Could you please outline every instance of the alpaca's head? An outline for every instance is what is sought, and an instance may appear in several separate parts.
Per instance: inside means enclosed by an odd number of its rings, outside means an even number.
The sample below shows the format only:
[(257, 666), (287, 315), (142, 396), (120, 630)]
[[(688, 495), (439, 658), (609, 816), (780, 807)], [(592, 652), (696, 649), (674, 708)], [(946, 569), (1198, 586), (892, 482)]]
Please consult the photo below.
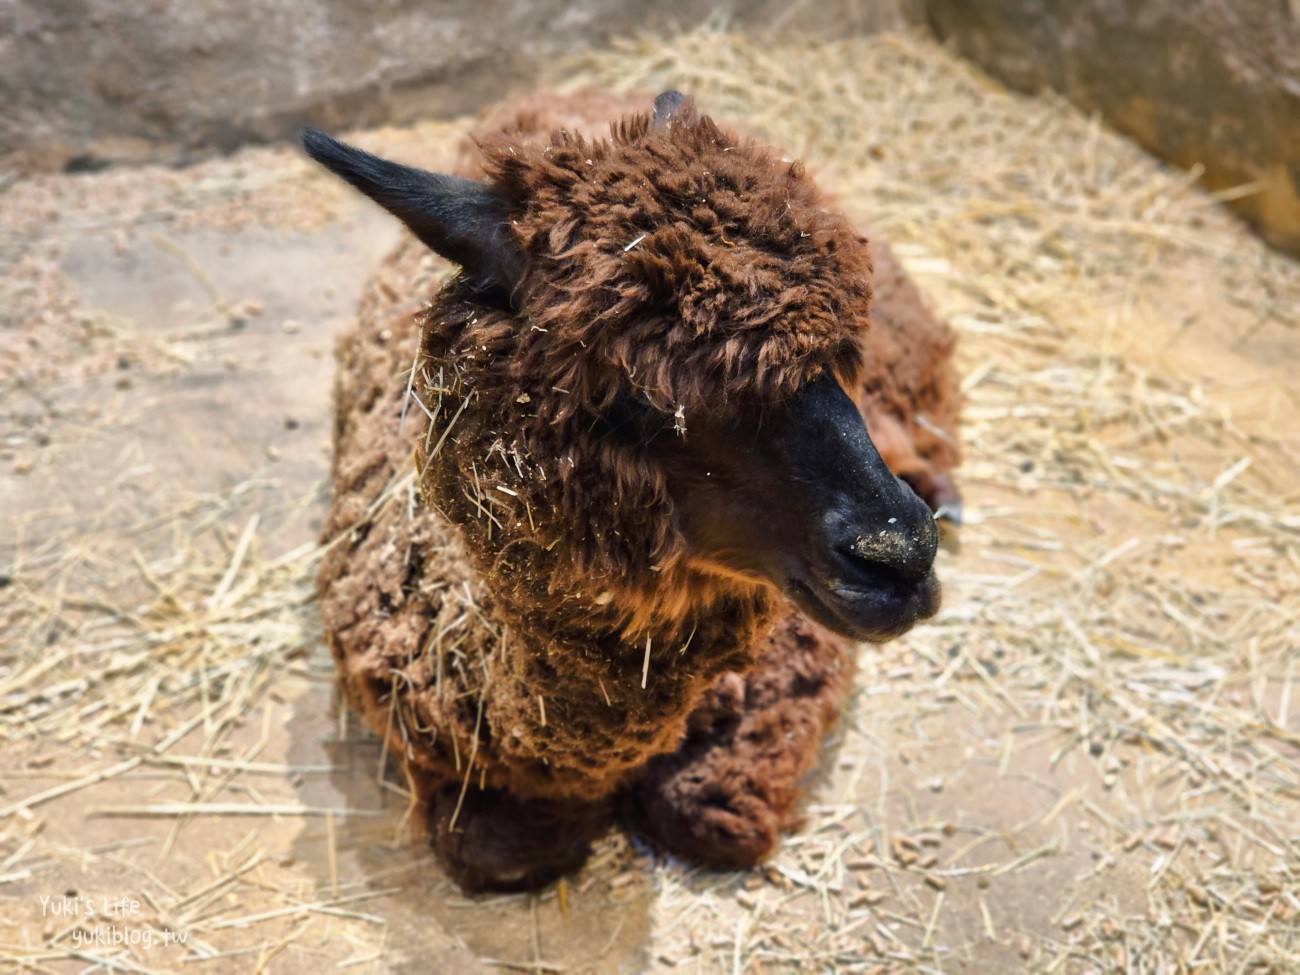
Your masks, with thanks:
[(464, 528), (497, 574), (546, 572), (551, 590), (589, 598), (635, 630), (652, 628), (710, 599), (783, 593), (818, 622), (854, 638), (888, 639), (935, 611), (939, 591), (932, 570), (937, 535), (929, 510), (883, 463), (849, 394), (861, 376), (870, 298), (868, 246), (839, 214), (828, 208), (800, 166), (720, 128), (673, 92), (656, 99), (654, 113), (620, 121), (607, 140), (591, 141), (561, 131), (543, 146), (504, 133), (484, 144), (486, 180), (479, 182), (397, 166), (310, 131), (304, 143), (312, 156), (402, 219), (421, 241), (464, 269), (429, 310), (417, 383), (439, 429), (425, 442), (425, 496)]

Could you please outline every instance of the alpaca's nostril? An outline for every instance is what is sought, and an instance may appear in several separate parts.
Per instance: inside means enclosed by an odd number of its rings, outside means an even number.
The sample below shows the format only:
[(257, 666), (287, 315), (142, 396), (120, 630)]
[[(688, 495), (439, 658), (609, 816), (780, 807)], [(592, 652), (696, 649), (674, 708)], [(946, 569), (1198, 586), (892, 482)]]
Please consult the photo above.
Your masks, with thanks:
[(845, 579), (857, 588), (874, 591), (891, 592), (901, 589), (904, 581), (898, 573), (884, 564), (861, 556), (850, 547), (837, 551)]
[(930, 575), (936, 548), (933, 539), (924, 533), (914, 534), (891, 528), (857, 535), (851, 543), (841, 549), (841, 553), (861, 580), (870, 581), (881, 588), (896, 588), (903, 585), (919, 585)]

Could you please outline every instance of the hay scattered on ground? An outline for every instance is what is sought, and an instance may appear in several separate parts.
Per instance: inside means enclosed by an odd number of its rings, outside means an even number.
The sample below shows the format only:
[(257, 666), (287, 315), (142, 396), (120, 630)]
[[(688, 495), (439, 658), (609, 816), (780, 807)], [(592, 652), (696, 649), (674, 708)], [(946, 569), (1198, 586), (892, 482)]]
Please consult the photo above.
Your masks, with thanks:
[[(1295, 392), (1255, 349), (1295, 349), (1300, 268), (1259, 244), (1192, 184), (1057, 100), (1011, 97), (929, 42), (887, 36), (830, 44), (758, 43), (705, 31), (670, 42), (636, 42), (556, 69), (564, 85), (688, 90), (718, 116), (742, 122), (820, 168), (844, 205), (888, 239), (959, 329), (967, 398), (963, 484), (969, 512), (958, 552), (944, 556), (945, 608), (935, 621), (880, 651), (866, 650), (859, 694), (811, 796), (807, 825), (761, 874), (716, 876), (655, 864), (614, 838), (562, 893), (464, 903), (445, 890), (427, 908), (503, 970), (757, 972), (1289, 972), (1300, 953), (1300, 700), (1292, 700), (1300, 650), (1300, 465)], [(203, 946), (165, 957), (128, 946), (104, 953), (122, 967), (155, 970), (205, 952), (247, 964), (343, 958), (375, 971), (413, 865), (393, 853), (392, 874), (338, 875), (338, 862), (305, 880), (283, 864), (258, 818), (240, 824), (248, 840), (208, 845), (211, 874), (173, 891), (124, 851), (52, 842), (43, 824), (77, 814), (86, 797), (127, 782), (191, 838), (196, 814), (245, 805), (303, 820), (320, 812), (319, 849), (391, 838), (393, 822), (336, 824), (331, 810), (275, 783), (311, 772), (258, 758), (279, 731), (239, 727), (307, 667), (317, 639), (309, 583), (315, 550), (266, 561), (257, 551), (262, 522), (215, 505), (177, 513), (174, 555), (132, 556), (133, 537), (23, 539), (0, 594), (0, 739), (9, 754), (38, 757), (5, 779), (0, 811), (0, 888), (23, 891), (0, 909), (0, 952), (35, 969), (78, 958), (65, 925), (30, 924), (30, 892), (71, 864), (117, 864), (123, 889), (150, 891), (152, 925), (187, 924)], [(209, 166), (272, 172), (238, 192), (213, 186), (208, 168), (177, 174), (163, 197), (113, 210), (134, 172), (18, 183), (0, 201), (9, 290), (36, 260), (53, 261), (62, 238), (41, 221), (40, 209), (83, 214), (80, 233), (128, 233), (153, 221), (154, 207), (214, 215), (223, 208), (264, 213), (303, 172), (289, 150), (255, 150)], [(29, 296), (14, 332), (77, 327), (57, 290)], [(420, 127), (413, 134), (376, 134), (373, 144), (451, 150), (456, 127)], [(647, 941), (628, 942), (646, 876)], [(320, 918), (351, 925), (326, 937), (310, 924)], [(347, 899), (383, 891), (382, 909)]]
[[(1035, 860), (1082, 847), (1100, 864), (1136, 860), (1148, 884), (1123, 904), (1081, 885), (1078, 894), (1026, 880), (1033, 897), (1049, 897), (1056, 929), (1031, 932), (1020, 961), (1053, 970), (1180, 971), (1284, 971), (1300, 950), (1299, 749), (1291, 695), (1300, 647), (1300, 509), (1293, 486), (1299, 473), (1293, 393), (1277, 393), (1276, 422), (1237, 422), (1224, 401), (1246, 360), (1209, 360), (1202, 375), (1161, 373), (1159, 360), (1134, 349), (1134, 332), (1150, 328), (1168, 343), (1193, 341), (1196, 321), (1170, 320), (1163, 304), (1171, 266), (1212, 274), (1206, 290), (1226, 295), (1249, 322), (1236, 341), (1298, 324), (1300, 270), (1250, 238), (1183, 174), (1171, 172), (1056, 99), (1013, 98), (928, 44), (898, 38), (778, 50), (697, 35), (670, 46), (628, 45), (615, 57), (593, 56), (581, 81), (636, 88), (682, 87), (721, 115), (747, 119), (803, 157), (823, 164), (839, 198), (893, 243), (959, 328), (967, 399), (963, 483), (971, 515), (961, 534), (962, 555), (945, 563), (946, 607), (937, 620), (868, 660), (858, 713), (879, 725), (882, 708), (905, 727), (936, 697), (1004, 732), (995, 768), (1012, 775), (1028, 738), (1051, 742), (1053, 767), (1068, 753), (1085, 753), (1092, 770), (1072, 792), (1049, 791), (1035, 817), (1064, 824), (1066, 808), (1081, 814), (1048, 848), (1025, 851), (997, 830), (959, 822), (966, 854), (899, 856), (900, 824), (841, 809), (837, 829), (820, 817), (787, 856), (814, 852), (811, 891), (855, 875), (845, 859), (860, 850), (878, 870), (899, 865), (928, 882), (897, 893), (901, 927), (880, 931), (871, 956), (937, 966), (962, 960), (963, 946), (942, 934), (954, 901), (980, 899), (978, 877), (1032, 873)], [(854, 945), (889, 913), (826, 897), (826, 930), (816, 939), (792, 937), (772, 910), (737, 927), (736, 958), (780, 962), (808, 956), (835, 970), (871, 970), (876, 961), (849, 962)], [(989, 845), (1009, 847), (999, 863), (970, 858)], [(839, 754), (844, 763), (862, 747), (849, 732)], [(965, 948), (996, 932), (990, 923)]]
[[(134, 765), (166, 753), (174, 743), (199, 724), (213, 737), (225, 726), (241, 723), (276, 675), (296, 656), (307, 652), (319, 636), (306, 608), (315, 599), (310, 580), (321, 550), (314, 544), (268, 562), (257, 555), (258, 514), (252, 514), (236, 539), (224, 532), (218, 508), (206, 521), (185, 518), (184, 547), (164, 559), (148, 560), (122, 538), (138, 579), (148, 588), (147, 597), (118, 603), (111, 592), (72, 592), (59, 581), (74, 568), (114, 570), (104, 562), (123, 553), (74, 544), (51, 553), (22, 553), (6, 593), (3, 622), (14, 647), (28, 652), (4, 662), (13, 668), (0, 685), (0, 724), (9, 739), (37, 738), (46, 743), (75, 744), (90, 740), (103, 747), (135, 747), (145, 754)], [(41, 803), (29, 797), (0, 806), (0, 817), (28, 811)], [(139, 746), (144, 728), (167, 731), (148, 749)]]

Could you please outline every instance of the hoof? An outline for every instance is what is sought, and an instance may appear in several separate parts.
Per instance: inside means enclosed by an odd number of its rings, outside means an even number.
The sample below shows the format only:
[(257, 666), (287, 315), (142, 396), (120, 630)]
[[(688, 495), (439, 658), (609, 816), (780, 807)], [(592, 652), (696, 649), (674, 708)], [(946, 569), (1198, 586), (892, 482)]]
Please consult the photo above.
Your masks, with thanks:
[(428, 824), (433, 847), (450, 875), (466, 893), (527, 891), (538, 889), (580, 868), (590, 856), (592, 844), (608, 830), (609, 816), (606, 804), (522, 799), (504, 791), (469, 789), (461, 801), (459, 788), (448, 787), (437, 793), (429, 803)]
[(937, 521), (945, 522), (954, 527), (962, 525), (962, 499), (960, 493), (949, 475), (925, 468), (919, 470), (906, 472), (900, 476), (927, 505)]
[(954, 527), (959, 527), (963, 522), (963, 506), (960, 494), (949, 476), (945, 474), (936, 474), (933, 478), (934, 489), (931, 496), (924, 499), (932, 510), (937, 521), (945, 521)]

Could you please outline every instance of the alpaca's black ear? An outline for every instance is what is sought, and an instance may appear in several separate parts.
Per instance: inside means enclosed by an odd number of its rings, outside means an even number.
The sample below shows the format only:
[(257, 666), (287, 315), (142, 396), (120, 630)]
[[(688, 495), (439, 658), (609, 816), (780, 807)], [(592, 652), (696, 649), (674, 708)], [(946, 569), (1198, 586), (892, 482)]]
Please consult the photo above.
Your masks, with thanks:
[(305, 130), (302, 141), (305, 151), (314, 159), (400, 219), (427, 246), (445, 258), (460, 265), (475, 288), (508, 303), (523, 272), (522, 251), (509, 226), (508, 207), (484, 184), (452, 175), (433, 173), (388, 161), (334, 139), (314, 129)]
[(661, 129), (671, 121), (674, 115), (687, 99), (683, 94), (673, 89), (662, 93), (654, 99), (654, 110), (651, 121), (650, 127), (652, 131)]

